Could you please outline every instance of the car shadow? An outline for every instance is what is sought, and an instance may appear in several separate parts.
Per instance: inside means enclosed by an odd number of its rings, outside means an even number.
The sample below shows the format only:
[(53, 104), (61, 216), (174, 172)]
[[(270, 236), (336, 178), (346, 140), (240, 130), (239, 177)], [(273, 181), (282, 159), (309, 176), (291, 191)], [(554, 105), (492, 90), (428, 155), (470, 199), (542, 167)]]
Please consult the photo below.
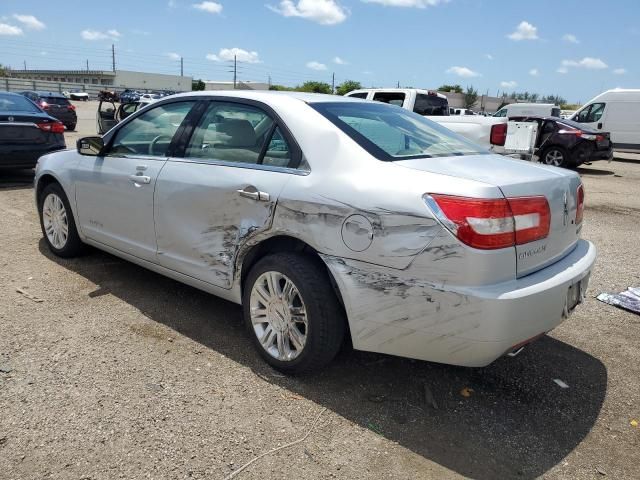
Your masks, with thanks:
[(593, 168), (586, 166), (582, 166), (575, 169), (581, 175), (606, 176), (614, 175), (615, 171)]
[(0, 169), (0, 190), (14, 190), (32, 188), (35, 174), (34, 169)]
[[(54, 257), (41, 239), (40, 251), (50, 259), (96, 284), (97, 288), (90, 296), (112, 294), (145, 314), (149, 319), (164, 325), (202, 345), (250, 368), (261, 378), (324, 406), (345, 418), (397, 443), (421, 456), (467, 477), (481, 479), (514, 478), (532, 479), (540, 476), (556, 465), (582, 441), (594, 425), (604, 400), (607, 386), (607, 370), (598, 359), (574, 347), (549, 337), (544, 337), (515, 358), (503, 358), (484, 368), (470, 369), (344, 349), (326, 369), (314, 375), (287, 377), (268, 367), (254, 350), (242, 322), (240, 307), (102, 252), (94, 251), (83, 257), (69, 260)], [(568, 388), (561, 387), (554, 379), (561, 380)]]

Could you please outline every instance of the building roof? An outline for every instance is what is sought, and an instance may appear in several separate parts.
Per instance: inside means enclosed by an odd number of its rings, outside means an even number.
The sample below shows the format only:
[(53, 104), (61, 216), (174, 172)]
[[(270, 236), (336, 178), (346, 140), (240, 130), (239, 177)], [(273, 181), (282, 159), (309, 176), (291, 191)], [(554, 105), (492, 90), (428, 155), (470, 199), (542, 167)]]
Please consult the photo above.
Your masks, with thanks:
[(25, 70), (21, 69), (14, 69), (9, 72), (17, 74), (21, 74), (56, 75), (91, 75), (114, 76), (117, 74), (115, 72), (108, 70), (109, 71), (99, 70), (51, 70), (29, 69)]

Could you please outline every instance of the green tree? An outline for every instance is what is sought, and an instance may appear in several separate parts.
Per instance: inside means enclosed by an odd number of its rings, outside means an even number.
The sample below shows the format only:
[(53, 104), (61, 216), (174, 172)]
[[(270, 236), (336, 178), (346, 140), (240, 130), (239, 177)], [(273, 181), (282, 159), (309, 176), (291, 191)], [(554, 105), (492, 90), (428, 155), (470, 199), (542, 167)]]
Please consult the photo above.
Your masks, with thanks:
[(332, 89), (330, 84), (324, 82), (314, 81), (308, 81), (297, 87), (294, 90), (302, 92), (319, 93), (330, 94), (332, 93)]
[(200, 79), (196, 80), (193, 80), (192, 85), (192, 90), (195, 91), (204, 91), (205, 89), (205, 83)]
[(269, 90), (276, 91), (292, 91), (293, 89), (289, 87), (288, 87), (282, 85), (274, 84), (269, 87)]
[(475, 105), (478, 100), (478, 91), (471, 86), (468, 86), (465, 92), (464, 93), (464, 104), (465, 108), (470, 109)]
[(0, 77), (4, 77), (8, 76), (8, 73), (10, 69), (10, 67), (5, 66), (1, 64), (0, 65)]
[(446, 92), (463, 93), (463, 90), (461, 86), (457, 84), (453, 85), (452, 85), (445, 84), (440, 86), (437, 90), (439, 91)]
[(346, 80), (341, 84), (337, 87), (336, 92), (337, 95), (345, 95), (351, 91), (361, 89), (362, 87), (361, 83), (357, 81), (350, 80)]

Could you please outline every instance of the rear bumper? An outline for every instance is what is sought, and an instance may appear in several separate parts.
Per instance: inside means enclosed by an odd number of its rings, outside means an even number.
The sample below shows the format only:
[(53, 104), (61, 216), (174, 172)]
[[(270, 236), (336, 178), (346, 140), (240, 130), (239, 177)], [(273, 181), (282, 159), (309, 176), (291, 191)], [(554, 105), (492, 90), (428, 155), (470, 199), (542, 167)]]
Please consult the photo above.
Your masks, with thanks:
[[(418, 279), (391, 277), (388, 268), (383, 272), (370, 265), (327, 257), (323, 257), (340, 288), (348, 315), (354, 348), (412, 358), (470, 367), (479, 367), (487, 365), (522, 343), (551, 330), (561, 323), (569, 314), (568, 296), (569, 288), (581, 283), (583, 295), (595, 262), (596, 250), (592, 243), (581, 239), (574, 249), (558, 262), (525, 277), (489, 286), (471, 287), (420, 284)], [(385, 290), (381, 291), (379, 282), (384, 277)]]
[(31, 168), (35, 166), (40, 157), (52, 152), (65, 149), (66, 147), (63, 139), (62, 141), (53, 145), (49, 144), (41, 146), (28, 145), (22, 146), (0, 146), (0, 168)]

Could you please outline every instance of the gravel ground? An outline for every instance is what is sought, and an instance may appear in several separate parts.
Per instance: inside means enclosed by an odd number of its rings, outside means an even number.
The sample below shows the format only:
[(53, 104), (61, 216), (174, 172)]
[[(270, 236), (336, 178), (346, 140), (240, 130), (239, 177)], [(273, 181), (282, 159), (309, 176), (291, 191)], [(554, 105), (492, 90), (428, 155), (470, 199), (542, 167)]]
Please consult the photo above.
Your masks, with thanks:
[[(97, 251), (70, 261), (50, 256), (41, 237), (28, 172), (0, 172), (0, 479), (224, 478), (255, 456), (300, 438), (315, 424), (307, 440), (259, 459), (235, 478), (245, 479), (284, 478), (352, 479), (547, 478), (553, 479), (640, 478), (638, 459), (640, 429), (632, 425), (632, 419), (640, 420), (640, 317), (600, 303), (592, 297), (603, 291), (615, 292), (640, 283), (640, 256), (636, 255), (640, 233), (640, 157), (619, 154), (613, 163), (600, 162), (580, 169), (587, 191), (584, 236), (597, 244), (600, 255), (585, 302), (565, 323), (514, 359), (501, 359), (484, 369), (467, 369), (353, 351), (343, 352), (322, 374), (288, 379), (265, 365), (254, 351), (243, 329), (239, 307)], [(79, 131), (66, 134), (70, 147), (79, 136), (95, 133), (95, 102), (79, 104)], [(561, 379), (570, 388), (560, 388), (553, 379)]]

